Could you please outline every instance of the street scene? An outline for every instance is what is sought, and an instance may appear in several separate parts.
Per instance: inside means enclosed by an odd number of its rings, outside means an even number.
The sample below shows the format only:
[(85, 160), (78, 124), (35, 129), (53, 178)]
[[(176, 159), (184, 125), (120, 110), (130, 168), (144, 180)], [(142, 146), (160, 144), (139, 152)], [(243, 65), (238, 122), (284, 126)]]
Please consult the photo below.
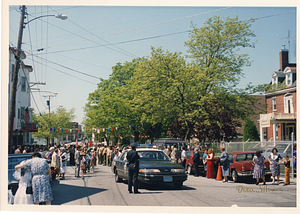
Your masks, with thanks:
[(213, 6), (205, 7), (201, 5), (184, 6), (172, 5), (131, 5), (127, 3), (115, 5), (108, 1), (100, 5), (46, 5), (12, 5), (5, 0), (3, 16), (8, 28), (4, 63), (7, 69), (7, 78), (2, 80), (8, 91), (0, 91), (8, 99), (1, 99), (1, 104), (8, 107), (3, 117), (8, 119), (1, 133), (6, 133), (1, 158), (8, 180), (1, 183), (1, 188), (8, 189), (4, 206), (9, 211), (19, 210), (25, 204), (32, 211), (50, 207), (61, 206), (63, 211), (69, 207), (79, 211), (100, 206), (108, 208), (109, 212), (133, 212), (130, 208), (153, 207), (153, 210), (139, 210), (134, 212), (158, 212), (188, 213), (191, 207), (191, 214), (202, 208), (270, 208), (286, 208), (293, 212), (298, 210), (297, 195), (297, 99), (296, 26), (297, 4), (243, 7), (231, 6)]
[[(161, 206), (214, 207), (230, 207), (234, 205), (241, 207), (296, 207), (296, 179), (291, 179), (291, 185), (286, 187), (283, 186), (284, 177), (280, 177), (280, 185), (273, 185), (268, 181), (266, 186), (256, 186), (253, 180), (235, 183), (232, 180), (225, 184), (214, 179), (208, 179), (204, 177), (199, 177), (189, 176), (188, 179), (180, 190), (176, 189), (170, 184), (149, 187), (140, 189), (141, 194), (137, 195), (129, 195), (127, 189), (127, 182), (125, 181), (118, 183), (114, 182), (114, 176), (109, 167), (101, 165), (95, 166), (95, 173), (86, 175), (81, 178), (74, 178), (74, 168), (68, 167), (65, 180), (58, 181), (52, 185), (53, 194), (55, 199), (52, 202), (53, 205), (98, 205), (121, 206)], [(71, 190), (74, 194), (69, 197), (65, 197)]]

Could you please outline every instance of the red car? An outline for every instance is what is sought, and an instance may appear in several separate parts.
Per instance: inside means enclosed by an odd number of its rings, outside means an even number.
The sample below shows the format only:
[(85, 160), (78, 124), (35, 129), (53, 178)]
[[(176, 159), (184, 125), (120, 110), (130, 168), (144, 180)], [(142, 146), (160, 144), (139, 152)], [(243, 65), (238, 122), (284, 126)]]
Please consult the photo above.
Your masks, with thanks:
[[(254, 166), (253, 163), (253, 159), (257, 152), (253, 151), (248, 151), (246, 152), (228, 152), (229, 159), (230, 165), (230, 177), (231, 175), (233, 181), (235, 182), (239, 180), (240, 178), (245, 177), (253, 177)], [(271, 174), (269, 163), (266, 158), (264, 165), (266, 177), (266, 181), (270, 179), (272, 172)]]
[[(189, 175), (190, 174), (194, 174), (195, 170), (195, 166), (193, 164), (193, 159), (194, 151), (186, 151), (187, 156), (186, 163), (186, 167), (185, 167)], [(200, 161), (200, 162), (198, 166), (198, 173), (201, 174), (205, 174), (204, 169), (203, 161), (203, 157), (204, 151), (199, 151)], [(214, 160), (214, 166), (215, 176), (216, 176), (218, 168), (218, 158), (215, 157)]]

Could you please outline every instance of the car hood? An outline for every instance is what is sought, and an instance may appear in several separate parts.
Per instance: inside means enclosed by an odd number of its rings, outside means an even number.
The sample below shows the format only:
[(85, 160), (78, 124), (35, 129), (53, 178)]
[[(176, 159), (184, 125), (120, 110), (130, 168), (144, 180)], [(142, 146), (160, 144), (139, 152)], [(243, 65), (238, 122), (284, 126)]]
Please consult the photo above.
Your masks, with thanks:
[(139, 168), (155, 168), (153, 167), (158, 168), (171, 168), (169, 169), (174, 168), (172, 169), (177, 168), (184, 168), (181, 165), (173, 163), (169, 161), (140, 161), (139, 166)]

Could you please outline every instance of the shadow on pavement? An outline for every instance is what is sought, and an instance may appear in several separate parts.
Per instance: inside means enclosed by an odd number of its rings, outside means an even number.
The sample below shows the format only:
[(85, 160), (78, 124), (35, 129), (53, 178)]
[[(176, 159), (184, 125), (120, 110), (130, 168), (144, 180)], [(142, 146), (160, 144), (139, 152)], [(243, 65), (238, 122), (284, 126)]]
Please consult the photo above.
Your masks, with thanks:
[(55, 185), (52, 187), (52, 191), (54, 200), (50, 203), (53, 205), (60, 205), (76, 200), (86, 197), (96, 194), (100, 192), (106, 191), (107, 189), (98, 188), (84, 187), (80, 187), (72, 185), (62, 184), (58, 184), (60, 185)]
[[(194, 188), (183, 185), (180, 189), (174, 187), (174, 184), (171, 183), (167, 184), (152, 184), (154, 185), (148, 184), (141, 184), (139, 181), (139, 189), (144, 189), (152, 191), (153, 190), (171, 190), (175, 191), (186, 190), (197, 190)], [(125, 183), (123, 184), (128, 185), (128, 181), (127, 180), (123, 180), (119, 183)], [(151, 194), (154, 193), (162, 193), (160, 192), (151, 192)], [(146, 194), (145, 192), (144, 194)], [(149, 192), (148, 194), (150, 194)]]

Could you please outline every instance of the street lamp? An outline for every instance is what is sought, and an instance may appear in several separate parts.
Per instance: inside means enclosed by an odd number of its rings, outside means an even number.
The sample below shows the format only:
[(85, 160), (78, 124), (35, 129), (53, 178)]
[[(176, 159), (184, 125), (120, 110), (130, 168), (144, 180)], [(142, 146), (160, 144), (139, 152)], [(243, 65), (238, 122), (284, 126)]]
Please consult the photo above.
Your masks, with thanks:
[(62, 20), (66, 20), (67, 18), (67, 16), (63, 14), (58, 14), (60, 15), (45, 15), (37, 17), (29, 21), (24, 23), (25, 25), (37, 19), (45, 17), (53, 16)]
[(37, 17), (31, 20), (26, 23), (24, 23), (26, 6), (22, 4), (21, 8), (21, 12), (19, 29), (18, 42), (15, 57), (15, 63), (14, 70), (12, 87), (11, 94), (10, 106), (9, 123), (9, 127), (8, 136), (9, 134), (8, 143), (8, 151), (9, 155), (12, 151), (11, 150), (13, 142), (13, 126), (15, 114), (16, 95), (17, 89), (18, 78), (18, 74), (20, 66), (21, 58), (20, 60), (22, 40), (23, 32), (23, 28), (25, 28), (25, 25), (36, 19), (48, 16), (55, 16), (55, 17), (63, 20), (67, 20), (67, 16), (62, 14), (58, 15), (48, 15)]

